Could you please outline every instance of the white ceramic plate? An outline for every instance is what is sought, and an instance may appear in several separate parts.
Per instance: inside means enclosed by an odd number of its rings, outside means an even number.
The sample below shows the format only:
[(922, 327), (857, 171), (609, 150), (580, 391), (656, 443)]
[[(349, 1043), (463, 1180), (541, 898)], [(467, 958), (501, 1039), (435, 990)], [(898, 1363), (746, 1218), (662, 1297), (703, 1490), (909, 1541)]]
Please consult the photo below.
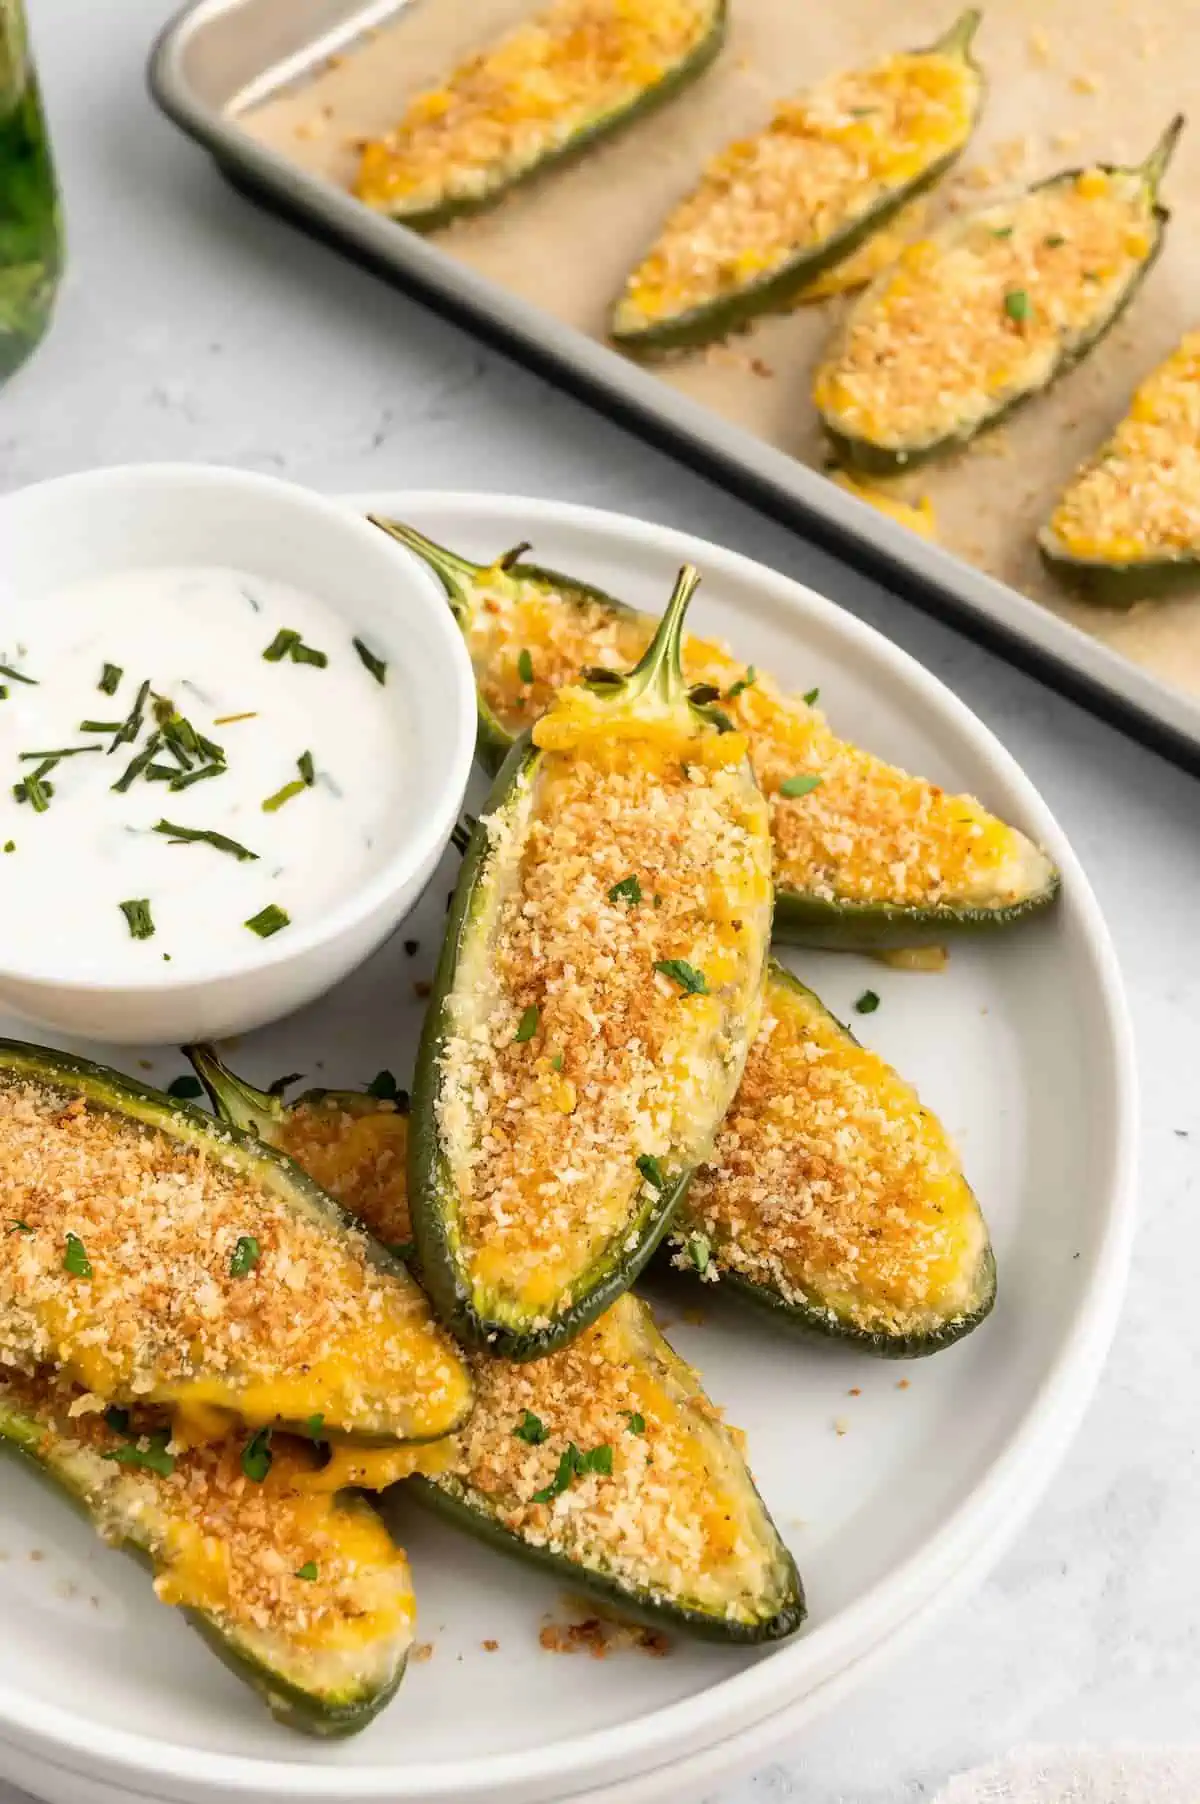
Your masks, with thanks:
[[(755, 1473), (806, 1578), (811, 1622), (796, 1641), (760, 1656), (677, 1643), (668, 1659), (552, 1657), (537, 1642), (544, 1616), (576, 1617), (555, 1587), (396, 1502), (394, 1515), (413, 1557), (429, 1661), (413, 1667), (394, 1705), (354, 1742), (317, 1747), (276, 1728), (171, 1613), (153, 1604), (145, 1578), (11, 1465), (0, 1465), (1, 1737), (16, 1745), (10, 1769), (49, 1797), (102, 1799), (112, 1783), (158, 1797), (421, 1801), (532, 1804), (600, 1791), (741, 1735), (827, 1685), (917, 1616), (1022, 1517), (1049, 1475), (1095, 1382), (1120, 1299), (1131, 1231), (1134, 1088), (1131, 1047), (1114, 955), (1094, 899), (1057, 825), (1009, 756), (951, 693), (880, 636), (794, 582), (703, 541), (618, 516), (521, 498), (411, 494), (354, 498), (483, 557), (527, 536), (539, 557), (653, 609), (664, 603), (678, 563), (693, 559), (706, 575), (691, 618), (797, 688), (818, 684), (833, 724), (888, 756), (977, 795), (1045, 843), (1064, 871), (1064, 899), (1053, 915), (992, 944), (958, 948), (941, 976), (898, 973), (855, 956), (799, 955), (791, 961), (839, 1014), (869, 984), (883, 1005), (855, 1028), (913, 1079), (956, 1136), (992, 1227), (1001, 1279), (997, 1311), (974, 1337), (930, 1361), (899, 1366), (789, 1340), (705, 1296), (705, 1322), (668, 1329), (748, 1438)], [(362, 1084), (383, 1064), (405, 1079), (422, 1007), (412, 985), (431, 974), (453, 868), (446, 864), (404, 935), (421, 943), (411, 958), (398, 936), (338, 992), (305, 1014), (237, 1046), (234, 1062), (256, 1080), (293, 1068), (324, 1084)], [(183, 1067), (179, 1058), (156, 1056), (152, 1077), (164, 1083)]]

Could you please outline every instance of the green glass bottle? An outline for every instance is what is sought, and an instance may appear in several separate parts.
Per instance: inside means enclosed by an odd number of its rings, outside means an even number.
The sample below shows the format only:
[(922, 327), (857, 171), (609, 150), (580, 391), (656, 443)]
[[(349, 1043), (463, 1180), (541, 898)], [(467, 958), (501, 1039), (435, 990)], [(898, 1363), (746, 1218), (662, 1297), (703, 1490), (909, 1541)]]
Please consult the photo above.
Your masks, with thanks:
[(0, 383), (33, 351), (47, 327), (62, 266), (62, 233), (60, 207), (45, 118), (28, 43), (23, 0), (0, 0)]

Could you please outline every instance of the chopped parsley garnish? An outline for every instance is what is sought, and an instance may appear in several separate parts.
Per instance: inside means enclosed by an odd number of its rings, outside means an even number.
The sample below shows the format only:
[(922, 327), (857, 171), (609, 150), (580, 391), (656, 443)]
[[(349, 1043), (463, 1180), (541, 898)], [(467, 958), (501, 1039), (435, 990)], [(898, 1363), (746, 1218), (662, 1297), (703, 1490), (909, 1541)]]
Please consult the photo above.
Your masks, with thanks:
[(644, 1434), (646, 1425), (644, 1416), (639, 1412), (627, 1412), (627, 1427), (629, 1433), (640, 1436)]
[(261, 1484), (265, 1481), (273, 1462), (273, 1454), (271, 1450), (271, 1428), (263, 1427), (257, 1431), (245, 1445), (241, 1455), (241, 1470), (253, 1482)]
[[(147, 1469), (165, 1477), (171, 1476), (175, 1469), (175, 1458), (167, 1451), (172, 1432), (167, 1428), (162, 1428), (145, 1437), (140, 1437), (124, 1446), (108, 1451), (101, 1456), (105, 1460), (136, 1468)], [(147, 1441), (145, 1447), (140, 1444), (140, 1439)]]
[(685, 994), (708, 994), (706, 974), (683, 959), (655, 960), (654, 968), (675, 982)]
[(125, 915), (131, 936), (135, 939), (148, 939), (154, 935), (155, 930), (148, 898), (126, 900), (119, 904), (120, 911)]
[(242, 1235), (238, 1239), (230, 1259), (229, 1269), (231, 1277), (246, 1277), (255, 1269), (261, 1258), (261, 1249), (257, 1238), (251, 1235)]
[(556, 1072), (561, 1072), (564, 1064), (564, 1055), (561, 1051), (557, 1051), (552, 1057), (550, 1061), (552, 1069)]
[(102, 674), (98, 684), (98, 689), (103, 693), (109, 696), (115, 695), (123, 676), (123, 668), (105, 661), (102, 668)]
[(300, 634), (292, 629), (283, 628), (279, 630), (272, 642), (262, 653), (264, 660), (271, 662), (281, 662), (286, 658), (297, 664), (306, 664), (321, 668), (328, 665), (328, 655), (315, 648), (305, 645)]
[(523, 1011), (514, 1036), (515, 1043), (525, 1043), (532, 1039), (537, 1030), (541, 1011), (535, 1005), (531, 1005)]
[(63, 1262), (63, 1269), (69, 1274), (76, 1277), (90, 1278), (94, 1275), (83, 1241), (71, 1231), (66, 1234)]
[(204, 843), (241, 861), (255, 861), (259, 856), (236, 841), (214, 830), (191, 828), (162, 819), (154, 825), (153, 831), (167, 836), (170, 844)]
[(752, 686), (757, 682), (758, 674), (754, 666), (750, 665), (746, 667), (744, 676), (735, 681), (728, 689), (725, 694), (725, 699), (730, 701), (735, 699), (746, 689)]
[(178, 1100), (191, 1100), (201, 1097), (204, 1093), (202, 1084), (194, 1075), (186, 1073), (174, 1078), (166, 1088), (166, 1095)]
[(38, 686), (38, 682), (12, 667), (5, 664), (0, 664), (0, 676), (23, 683), (29, 686)]
[(636, 874), (631, 874), (612, 886), (607, 892), (608, 900), (614, 903), (624, 901), (632, 906), (642, 901), (642, 892), (639, 880)]
[(1032, 314), (1032, 304), (1026, 290), (1017, 289), (1008, 291), (1004, 298), (1004, 307), (1007, 317), (1016, 324), (1028, 321)]
[(298, 1579), (311, 1582), (318, 1580), (319, 1570), (316, 1562), (309, 1560), (297, 1569), (294, 1576)]
[(387, 1068), (380, 1070), (366, 1087), (366, 1094), (378, 1100), (397, 1101), (403, 1093), (399, 1089), (394, 1074)]
[(1012, 236), (1013, 227), (1010, 223), (1010, 225), (994, 228), (992, 232), (993, 237), (997, 239), (1006, 239)]
[(636, 1159), (636, 1167), (641, 1176), (656, 1189), (661, 1192), (666, 1188), (666, 1178), (659, 1161), (654, 1155), (642, 1154)]
[(274, 904), (270, 904), (245, 921), (244, 925), (261, 938), (268, 938), (290, 924), (290, 917), (285, 910)]
[(137, 737), (143, 725), (145, 704), (150, 692), (150, 682), (148, 678), (141, 683), (130, 712), (117, 730), (107, 750), (110, 755), (122, 745), (132, 743)]
[(780, 786), (779, 793), (786, 798), (798, 798), (809, 794), (821, 785), (823, 779), (820, 775), (798, 774), (785, 779)]
[(547, 1440), (549, 1432), (542, 1420), (531, 1410), (525, 1409), (521, 1422), (513, 1430), (514, 1437), (529, 1445), (539, 1445)]
[(1046, 236), (1043, 241), (1044, 247), (1052, 249), (1059, 248), (1066, 243), (1066, 238), (1060, 233), (1055, 233)]
[(873, 1013), (880, 1007), (880, 996), (872, 990), (867, 989), (856, 1000), (854, 1006), (857, 1012), (864, 1015)]
[(307, 1432), (315, 1438), (321, 1435), (324, 1425), (324, 1417), (322, 1413), (316, 1413), (306, 1419), (304, 1426)]
[(527, 685), (534, 681), (534, 671), (531, 653), (528, 648), (522, 648), (518, 656), (517, 664), (518, 674), (521, 682)]
[(386, 683), (387, 663), (374, 654), (365, 644), (362, 640), (356, 637), (352, 641), (354, 648), (364, 666), (381, 686)]
[(709, 1237), (701, 1233), (695, 1233), (688, 1237), (685, 1248), (688, 1258), (696, 1271), (703, 1276), (711, 1262), (712, 1249)]
[(34, 1231), (28, 1223), (21, 1219), (14, 1218), (5, 1232), (9, 1234), (18, 1232), (25, 1234), (30, 1234)]
[(814, 687), (810, 691), (806, 692), (802, 698), (806, 705), (811, 707), (815, 705), (819, 698), (820, 692), (819, 687)]
[(547, 1504), (566, 1491), (574, 1479), (593, 1471), (605, 1475), (612, 1473), (612, 1449), (610, 1445), (601, 1445), (584, 1454), (572, 1440), (561, 1455), (555, 1475), (549, 1486), (534, 1493), (532, 1501)]
[(116, 1406), (110, 1406), (104, 1410), (104, 1419), (107, 1425), (112, 1431), (123, 1435), (128, 1433), (130, 1421), (130, 1413), (128, 1409)]

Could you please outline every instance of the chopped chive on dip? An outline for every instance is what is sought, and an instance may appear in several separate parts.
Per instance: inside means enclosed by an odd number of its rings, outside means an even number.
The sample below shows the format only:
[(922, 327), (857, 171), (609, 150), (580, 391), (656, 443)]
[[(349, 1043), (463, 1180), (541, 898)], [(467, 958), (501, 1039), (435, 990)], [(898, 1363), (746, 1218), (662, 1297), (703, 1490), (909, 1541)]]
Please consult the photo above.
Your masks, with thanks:
[(282, 628), (262, 653), (263, 659), (270, 662), (280, 662), (287, 659), (296, 664), (305, 664), (324, 669), (328, 664), (328, 655), (322, 651), (304, 644), (302, 636), (293, 629)]
[(80, 722), (77, 730), (87, 733), (93, 733), (107, 735), (121, 730), (122, 721), (98, 720), (88, 718)]
[(201, 843), (206, 844), (241, 861), (256, 861), (259, 855), (238, 842), (214, 830), (187, 827), (162, 819), (151, 830), (167, 837), (170, 844), (182, 844)]
[(47, 750), (22, 752), (18, 754), (19, 761), (40, 761), (51, 760), (56, 761), (85, 753), (98, 752), (103, 748), (97, 745), (83, 745)]
[(123, 901), (118, 905), (125, 916), (131, 937), (135, 939), (148, 939), (154, 935), (155, 930), (148, 898)]
[(685, 994), (708, 994), (707, 980), (704, 973), (683, 959), (674, 958), (654, 961), (654, 969), (674, 981)]
[(880, 1007), (880, 996), (872, 990), (868, 989), (863, 992), (856, 1000), (854, 1004), (855, 1010), (859, 1013), (865, 1015), (874, 1013)]
[(193, 1100), (201, 1097), (204, 1093), (202, 1084), (194, 1075), (184, 1073), (173, 1079), (166, 1089), (166, 1094), (177, 1100)]
[(796, 774), (784, 780), (779, 786), (779, 794), (790, 799), (806, 796), (820, 786), (823, 780), (820, 775), (806, 774)]
[(256, 1483), (263, 1483), (269, 1474), (273, 1461), (271, 1446), (271, 1429), (263, 1426), (245, 1444), (241, 1456), (241, 1468), (246, 1477)]
[(261, 803), (262, 811), (270, 813), (275, 812), (289, 800), (313, 786), (315, 782), (315, 770), (311, 752), (305, 751), (296, 762), (300, 775), (285, 784), (276, 792)]
[(10, 680), (19, 682), (28, 686), (38, 686), (38, 680), (32, 678), (20, 671), (6, 664), (0, 664), (0, 676)]
[(535, 1006), (531, 1005), (524, 1010), (513, 1038), (518, 1043), (525, 1043), (532, 1039), (537, 1030), (541, 1011)]
[(116, 694), (124, 674), (122, 668), (106, 661), (102, 668), (102, 673), (97, 686), (101, 692), (111, 697)]
[(261, 1259), (261, 1250), (259, 1241), (253, 1235), (242, 1235), (238, 1239), (230, 1259), (229, 1270), (232, 1277), (245, 1277), (253, 1271)]
[(363, 665), (381, 686), (386, 683), (387, 663), (372, 652), (361, 639), (356, 637), (352, 643)]
[(1009, 290), (1004, 297), (1004, 306), (1007, 317), (1014, 323), (1024, 323), (1032, 316), (1032, 305), (1028, 293), (1023, 289)]
[(67, 1232), (65, 1239), (65, 1248), (63, 1260), (63, 1269), (72, 1276), (90, 1279), (93, 1275), (93, 1270), (82, 1240), (72, 1232)]
[(290, 917), (285, 910), (274, 904), (270, 904), (244, 922), (245, 926), (261, 938), (268, 938), (290, 924)]

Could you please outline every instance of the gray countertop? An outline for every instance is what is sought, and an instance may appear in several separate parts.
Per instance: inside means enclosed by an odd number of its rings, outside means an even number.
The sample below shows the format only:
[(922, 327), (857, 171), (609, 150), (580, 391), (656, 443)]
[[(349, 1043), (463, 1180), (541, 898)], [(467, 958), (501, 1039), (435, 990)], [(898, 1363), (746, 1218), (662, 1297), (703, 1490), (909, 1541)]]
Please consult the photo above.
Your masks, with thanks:
[(51, 338), (0, 399), (0, 489), (96, 464), (173, 458), (231, 462), (337, 491), (399, 485), (518, 491), (622, 509), (720, 540), (812, 584), (888, 634), (954, 688), (1014, 752), (1060, 818), (1087, 866), (1117, 943), (1135, 1019), (1142, 1071), (1141, 1223), (1127, 1308), (1099, 1394), (1044, 1503), (983, 1588), (763, 1772), (722, 1794), (721, 1804), (803, 1797), (806, 1804), (896, 1804), (932, 1795), (950, 1774), (1025, 1743), (1187, 1740), (1200, 1716), (1197, 1610), (1200, 1327), (1192, 1261), (1200, 1262), (1195, 1180), (1200, 1143), (1200, 956), (1200, 787), (1001, 662), (834, 562), (232, 193), (207, 161), (156, 114), (144, 93), (143, 68), (150, 39), (171, 8), (161, 0), (32, 0), (33, 24), (68, 206), (71, 268)]

